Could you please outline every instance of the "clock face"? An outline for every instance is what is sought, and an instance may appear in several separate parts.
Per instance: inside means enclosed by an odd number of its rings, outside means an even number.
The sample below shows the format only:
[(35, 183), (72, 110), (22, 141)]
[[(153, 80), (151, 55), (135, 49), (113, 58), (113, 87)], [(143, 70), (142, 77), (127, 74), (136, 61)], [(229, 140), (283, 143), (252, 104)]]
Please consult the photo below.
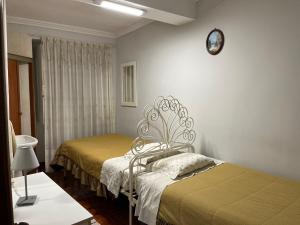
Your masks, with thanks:
[(214, 30), (210, 32), (207, 38), (206, 46), (209, 53), (213, 55), (217, 55), (222, 49), (224, 44), (224, 35), (222, 31), (218, 29), (214, 29)]

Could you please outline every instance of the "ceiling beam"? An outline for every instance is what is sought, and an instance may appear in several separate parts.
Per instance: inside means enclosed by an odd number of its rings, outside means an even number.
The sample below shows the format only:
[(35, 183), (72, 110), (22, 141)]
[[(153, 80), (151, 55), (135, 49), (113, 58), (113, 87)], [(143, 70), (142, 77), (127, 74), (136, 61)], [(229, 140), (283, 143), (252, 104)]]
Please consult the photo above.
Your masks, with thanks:
[[(149, 19), (166, 23), (174, 25), (181, 25), (192, 21), (196, 18), (197, 6), (197, 1), (193, 0), (135, 0), (108, 0), (110, 1), (118, 3), (129, 6), (135, 7), (141, 9), (145, 11), (145, 13), (142, 17)], [(95, 0), (74, 0), (77, 1), (82, 2), (90, 4), (95, 5)]]
[(196, 1), (190, 0), (176, 0), (178, 1), (170, 0), (124, 0), (124, 2), (129, 2), (144, 6), (153, 9), (166, 12), (170, 14), (174, 14), (179, 16), (188, 18), (193, 19), (195, 19), (196, 15)]
[(29, 26), (45, 28), (55, 30), (65, 31), (82, 34), (87, 35), (102, 37), (109, 38), (116, 38), (117, 36), (116, 34), (109, 32), (87, 28), (69, 25), (61, 24), (45, 21), (31, 19), (25, 18), (8, 16), (7, 19), (7, 23), (10, 24), (14, 24), (25, 25)]

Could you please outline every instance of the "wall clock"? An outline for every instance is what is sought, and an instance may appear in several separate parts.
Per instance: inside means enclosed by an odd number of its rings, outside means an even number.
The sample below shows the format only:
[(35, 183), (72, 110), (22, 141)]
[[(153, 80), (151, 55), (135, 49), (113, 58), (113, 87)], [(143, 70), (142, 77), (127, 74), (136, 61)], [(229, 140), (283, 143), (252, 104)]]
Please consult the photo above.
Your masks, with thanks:
[(223, 32), (222, 31), (218, 29), (213, 29), (209, 34), (207, 38), (206, 45), (207, 50), (210, 54), (215, 55), (219, 54), (221, 51), (224, 45), (224, 41), (225, 41)]

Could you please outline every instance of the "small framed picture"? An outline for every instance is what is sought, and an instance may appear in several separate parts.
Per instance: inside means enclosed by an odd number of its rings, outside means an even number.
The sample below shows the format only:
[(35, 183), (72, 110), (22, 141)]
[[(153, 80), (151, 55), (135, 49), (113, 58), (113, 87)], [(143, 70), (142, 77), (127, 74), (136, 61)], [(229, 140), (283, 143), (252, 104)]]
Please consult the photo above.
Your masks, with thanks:
[(137, 97), (136, 78), (136, 63), (134, 60), (133, 62), (129, 62), (121, 64), (121, 106), (132, 107), (137, 107)]
[(209, 34), (207, 38), (206, 44), (207, 50), (210, 54), (215, 55), (219, 54), (221, 51), (224, 45), (224, 41), (225, 41), (223, 32), (222, 31), (218, 29), (213, 29)]

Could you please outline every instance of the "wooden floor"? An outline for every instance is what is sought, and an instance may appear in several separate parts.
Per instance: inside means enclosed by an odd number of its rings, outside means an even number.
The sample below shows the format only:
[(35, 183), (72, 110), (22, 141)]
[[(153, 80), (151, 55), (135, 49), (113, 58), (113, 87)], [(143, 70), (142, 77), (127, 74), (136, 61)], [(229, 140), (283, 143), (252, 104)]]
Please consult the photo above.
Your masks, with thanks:
[[(95, 192), (90, 191), (88, 187), (80, 184), (81, 183), (70, 174), (65, 178), (63, 176), (63, 172), (55, 172), (47, 174), (51, 178), (68, 193), (77, 201), (91, 213), (96, 221), (101, 225), (128, 225), (128, 201), (126, 197), (122, 196), (117, 199), (113, 200), (109, 200), (102, 198), (96, 196)], [(134, 224), (136, 225), (139, 224), (135, 218)]]

